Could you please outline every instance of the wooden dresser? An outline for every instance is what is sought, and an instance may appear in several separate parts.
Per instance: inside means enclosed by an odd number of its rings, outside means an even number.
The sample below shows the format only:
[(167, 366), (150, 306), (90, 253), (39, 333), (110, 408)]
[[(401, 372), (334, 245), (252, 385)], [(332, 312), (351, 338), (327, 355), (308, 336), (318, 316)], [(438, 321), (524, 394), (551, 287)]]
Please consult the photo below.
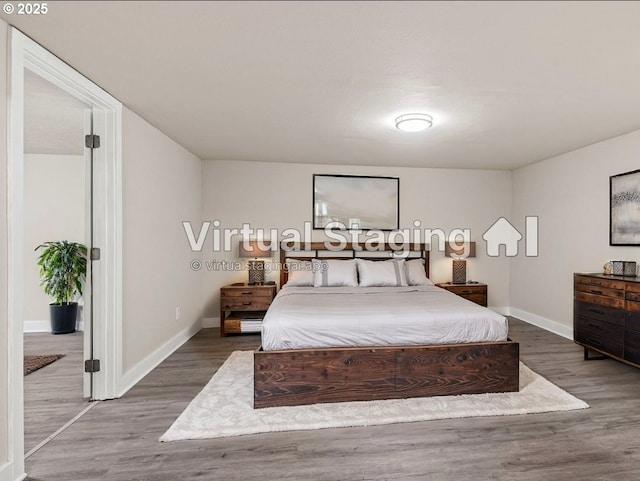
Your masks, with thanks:
[(602, 274), (574, 274), (574, 341), (583, 346), (585, 359), (589, 359), (589, 349), (623, 362), (640, 367), (640, 277), (607, 276)]

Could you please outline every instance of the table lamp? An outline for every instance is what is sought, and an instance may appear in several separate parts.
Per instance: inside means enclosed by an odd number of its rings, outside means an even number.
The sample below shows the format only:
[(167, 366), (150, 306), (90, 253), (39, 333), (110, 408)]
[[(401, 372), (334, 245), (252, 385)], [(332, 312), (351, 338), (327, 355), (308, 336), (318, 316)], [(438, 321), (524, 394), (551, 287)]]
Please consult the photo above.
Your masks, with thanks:
[(466, 257), (476, 257), (476, 242), (468, 242), (460, 244), (452, 243), (445, 243), (445, 256), (453, 258), (452, 279), (453, 284), (466, 284)]
[(265, 277), (264, 260), (258, 260), (258, 257), (271, 257), (270, 241), (245, 240), (240, 242), (239, 247), (239, 258), (253, 258), (253, 260), (248, 261), (248, 284), (253, 285), (265, 283)]

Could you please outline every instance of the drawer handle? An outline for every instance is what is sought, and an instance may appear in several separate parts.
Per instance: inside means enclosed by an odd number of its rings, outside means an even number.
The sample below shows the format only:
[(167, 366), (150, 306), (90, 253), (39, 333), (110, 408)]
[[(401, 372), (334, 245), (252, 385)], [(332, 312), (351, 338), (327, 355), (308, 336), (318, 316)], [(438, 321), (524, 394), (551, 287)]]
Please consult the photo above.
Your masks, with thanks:
[(604, 311), (599, 310), (594, 308), (589, 308), (588, 310), (591, 312), (596, 313), (594, 314), (604, 315)]
[(602, 291), (598, 290), (593, 290), (593, 289), (589, 291), (593, 294), (595, 294), (602, 295), (603, 293)]
[(602, 347), (601, 346), (604, 344), (600, 341), (599, 341), (589, 338), (587, 338), (587, 341), (596, 346)]
[(462, 293), (465, 294), (470, 294), (473, 292), (468, 290), (463, 290)]
[(241, 294), (244, 295), (250, 295), (253, 293), (250, 291), (242, 291)]
[(601, 325), (597, 325), (592, 323), (588, 323), (588, 326), (602, 331), (603, 330), (603, 326)]
[(247, 306), (251, 305), (252, 304), (249, 300), (249, 302), (243, 302), (242, 305)]

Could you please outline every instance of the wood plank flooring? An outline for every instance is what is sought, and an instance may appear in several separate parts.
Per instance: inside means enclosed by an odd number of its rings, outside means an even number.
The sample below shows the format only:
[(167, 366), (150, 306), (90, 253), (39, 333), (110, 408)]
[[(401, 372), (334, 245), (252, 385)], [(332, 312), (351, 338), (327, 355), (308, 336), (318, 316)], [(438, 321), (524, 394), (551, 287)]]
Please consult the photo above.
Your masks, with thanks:
[(28, 375), (24, 379), (25, 439), (25, 453), (47, 438), (84, 409), (88, 404), (88, 400), (83, 399), (83, 332), (76, 332), (71, 334), (55, 335), (48, 333), (28, 333), (24, 335), (24, 351), (26, 355), (64, 354), (64, 357), (45, 367)]
[(217, 329), (204, 329), (164, 362), (121, 399), (99, 403), (72, 426), (28, 459), (27, 470), (32, 481), (81, 481), (308, 480), (475, 480), (640, 480), (640, 370), (611, 360), (583, 361), (581, 348), (570, 341), (518, 320), (511, 320), (511, 337), (521, 343), (521, 359), (532, 369), (591, 405), (590, 409), (574, 412), (446, 420), (379, 426), (265, 434), (212, 440), (159, 443), (158, 439), (211, 377), (232, 351), (251, 349), (258, 345), (258, 336), (219, 338)]

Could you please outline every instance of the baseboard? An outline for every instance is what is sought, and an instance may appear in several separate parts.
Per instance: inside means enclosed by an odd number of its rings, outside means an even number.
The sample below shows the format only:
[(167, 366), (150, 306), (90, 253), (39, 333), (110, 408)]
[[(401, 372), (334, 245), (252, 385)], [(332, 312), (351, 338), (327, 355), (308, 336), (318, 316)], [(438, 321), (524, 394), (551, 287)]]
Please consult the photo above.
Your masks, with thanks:
[[(51, 332), (51, 325), (50, 320), (25, 320), (23, 323), (23, 333), (34, 333)], [(84, 331), (84, 320), (80, 320), (77, 324), (76, 331)]]
[(49, 320), (25, 320), (23, 323), (23, 332), (28, 333), (51, 332), (51, 325)]
[(510, 308), (508, 307), (504, 307), (488, 306), (489, 309), (495, 312), (504, 316), (506, 316), (510, 315)]
[(118, 391), (118, 398), (123, 395), (154, 369), (170, 355), (198, 332), (202, 329), (202, 323), (198, 321), (188, 328), (180, 332), (158, 349), (144, 359), (122, 376)]
[(573, 331), (572, 327), (568, 326), (532, 313), (517, 308), (511, 307), (509, 310), (511, 315), (528, 323), (544, 329), (551, 332), (571, 340), (573, 340)]
[(220, 327), (220, 318), (218, 317), (210, 317), (208, 318), (203, 318), (203, 328), (211, 328)]
[[(0, 464), (0, 481), (21, 481), (27, 478), (27, 473), (16, 474), (16, 466), (15, 462), (5, 462), (4, 464)], [(24, 463), (22, 466), (24, 467)]]
[[(24, 321), (22, 324), (22, 332), (26, 333), (41, 332), (51, 332), (51, 321), (47, 319), (43, 321), (39, 320)], [(84, 320), (82, 315), (78, 315), (78, 319), (76, 322), (76, 331), (84, 331)]]

